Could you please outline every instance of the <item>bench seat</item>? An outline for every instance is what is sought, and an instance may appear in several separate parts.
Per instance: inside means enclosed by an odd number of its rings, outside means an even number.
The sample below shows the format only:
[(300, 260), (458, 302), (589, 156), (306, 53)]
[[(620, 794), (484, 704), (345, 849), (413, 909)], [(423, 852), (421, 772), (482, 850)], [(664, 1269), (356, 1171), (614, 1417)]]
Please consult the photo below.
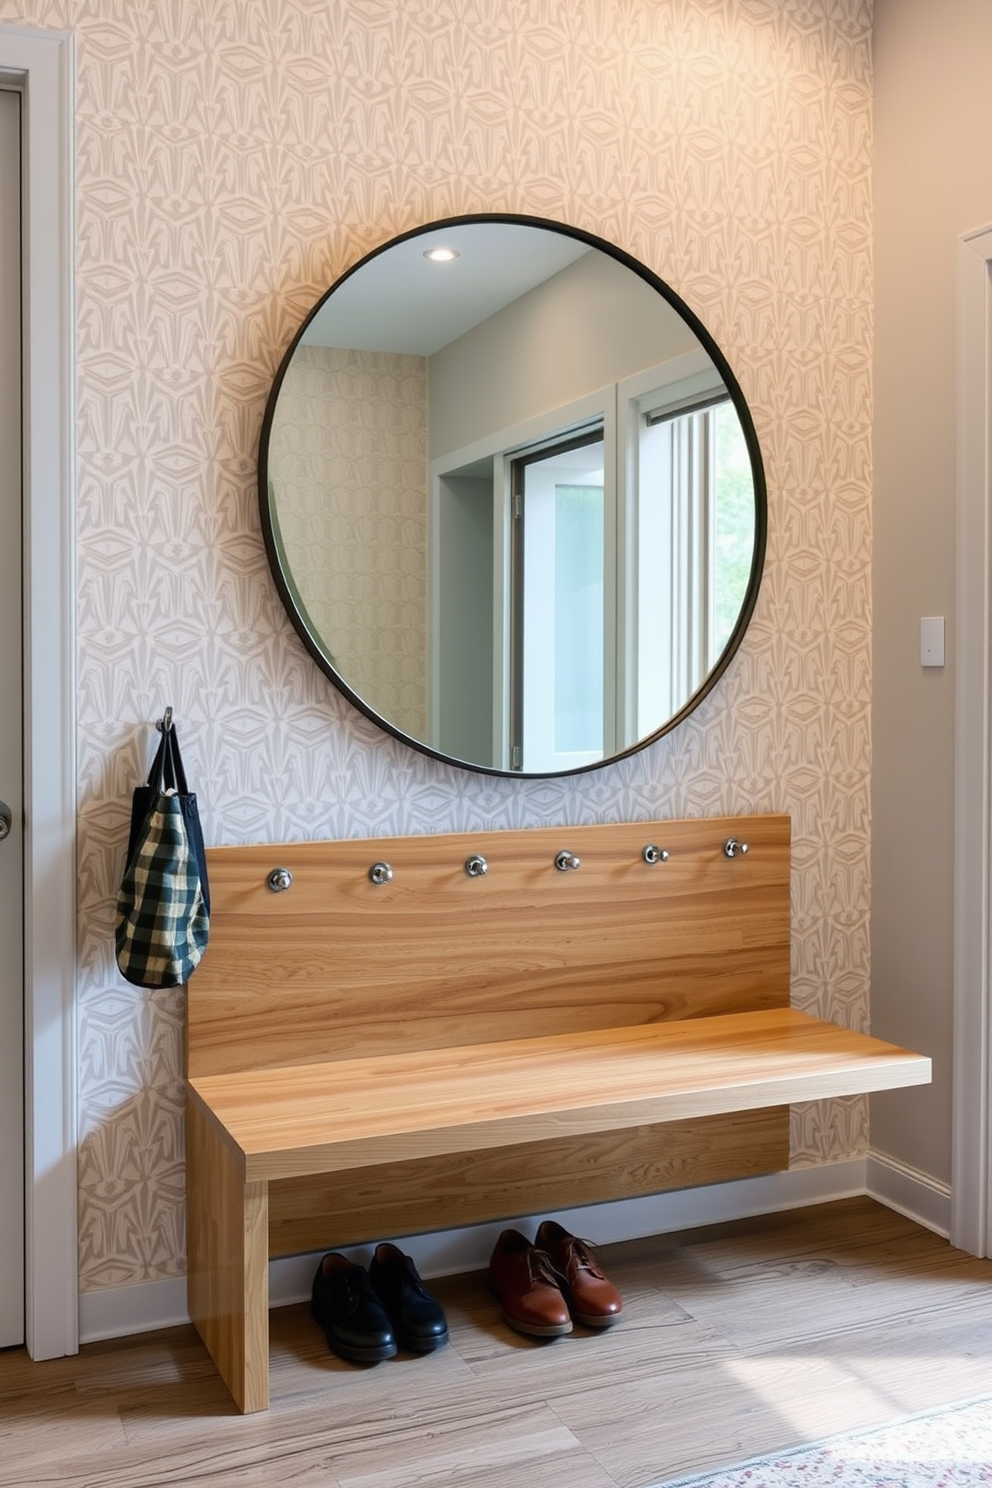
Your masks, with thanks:
[(930, 1081), (929, 1059), (788, 1008), (456, 1047), (194, 1078), (189, 1089), (237, 1155), (245, 1182), (267, 1181), (556, 1137), (874, 1091)]
[[(556, 1210), (782, 1170), (789, 1165), (790, 1104), (927, 1083), (930, 1060), (791, 1008), (791, 823), (783, 814), (210, 849), (211, 948), (186, 991), (188, 1310), (241, 1411), (262, 1411), (269, 1401), (268, 1265), (271, 1258)], [(571, 869), (556, 866), (566, 848)]]
[(190, 1311), (239, 1407), (247, 1413), (268, 1406), (268, 1182), (461, 1151), (478, 1151), (575, 1133), (594, 1132), (925, 1083), (930, 1080), (930, 1059), (788, 1008), (753, 1012), (191, 1078), (188, 1083), (187, 1139), (190, 1185)]

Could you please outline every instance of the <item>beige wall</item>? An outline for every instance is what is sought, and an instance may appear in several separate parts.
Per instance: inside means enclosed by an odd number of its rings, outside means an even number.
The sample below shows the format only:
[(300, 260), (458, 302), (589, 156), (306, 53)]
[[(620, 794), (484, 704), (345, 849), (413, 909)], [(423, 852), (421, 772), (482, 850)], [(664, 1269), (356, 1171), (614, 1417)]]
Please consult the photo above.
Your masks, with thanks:
[[(155, 718), (171, 703), (212, 843), (498, 828), (759, 810), (788, 810), (794, 819), (794, 996), (800, 1005), (863, 1027), (868, 1014), (871, 303), (869, 0), (625, 0), (431, 0), (356, 5), (345, 0), (0, 0), (0, 21), (74, 29), (76, 41), (78, 532), (80, 1274), (85, 1291), (178, 1276), (183, 1271), (182, 995), (138, 993), (117, 976), (111, 934), (131, 789), (148, 762)], [(722, 346), (752, 408), (770, 485), (769, 549), (762, 595), (740, 653), (698, 713), (647, 751), (592, 775), (548, 782), (494, 779), (440, 766), (382, 734), (330, 687), (303, 649), (281, 608), (264, 559), (255, 492), (257, 436), (271, 377), (307, 309), (334, 276), (394, 233), (448, 214), (489, 210), (546, 215), (611, 239), (671, 283)], [(809, 1165), (866, 1151), (863, 1102), (798, 1109), (793, 1124), (793, 1162)]]
[[(875, 196), (875, 479), (873, 525), (872, 1030), (930, 1053), (934, 1059), (934, 1085), (914, 1100), (901, 1093), (872, 1100), (871, 1146), (944, 1181), (950, 1180), (955, 554), (955, 256), (957, 235), (992, 221), (992, 133), (989, 122), (992, 69), (992, 6), (983, 0), (875, 0), (874, 65)], [(927, 614), (947, 618), (947, 665), (940, 671), (920, 668), (919, 619)]]
[(431, 396), (431, 458), (438, 458), (602, 390), (608, 385), (699, 347), (698, 340), (677, 312), (638, 276), (609, 256), (595, 251), (583, 256), (536, 289), (436, 353), (430, 360)]
[(426, 615), (426, 520), (428, 371), (425, 357), (300, 344), (283, 378), (268, 440), (269, 476), (287, 567), (315, 631), (340, 675), (379, 715), (416, 738), (426, 738), (427, 702)]

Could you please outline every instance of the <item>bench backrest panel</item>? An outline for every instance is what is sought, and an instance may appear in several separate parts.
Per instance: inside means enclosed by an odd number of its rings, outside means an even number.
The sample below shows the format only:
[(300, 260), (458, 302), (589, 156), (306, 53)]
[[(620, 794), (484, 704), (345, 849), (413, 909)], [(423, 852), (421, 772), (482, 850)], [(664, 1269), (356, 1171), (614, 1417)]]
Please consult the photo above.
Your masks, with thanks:
[[(788, 1005), (790, 974), (790, 824), (787, 815), (758, 816), (209, 849), (212, 906), (210, 947), (188, 986), (187, 1067), (191, 1076)], [(267, 876), (277, 866), (290, 869), (294, 882), (286, 893), (272, 893)], [(559, 872), (553, 859), (564, 848), (582, 859), (578, 870)], [(372, 884), (368, 869), (381, 859), (394, 869), (388, 884)], [(668, 850), (668, 860), (649, 867), (641, 853), (650, 842)], [(490, 864), (485, 877), (470, 878), (463, 865), (475, 853)], [(723, 845), (731, 835), (748, 844), (748, 854), (729, 859)]]

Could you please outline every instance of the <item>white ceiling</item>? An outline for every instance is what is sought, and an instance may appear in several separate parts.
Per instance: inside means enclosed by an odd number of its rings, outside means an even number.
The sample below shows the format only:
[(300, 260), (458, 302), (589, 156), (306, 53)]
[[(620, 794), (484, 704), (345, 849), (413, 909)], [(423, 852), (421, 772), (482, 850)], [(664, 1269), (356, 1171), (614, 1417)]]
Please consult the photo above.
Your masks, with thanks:
[[(518, 223), (465, 223), (445, 230), (419, 234), (392, 246), (368, 261), (334, 290), (304, 333), (303, 344), (431, 355), (591, 250), (587, 244), (567, 234)], [(441, 245), (455, 249), (460, 256), (451, 263), (436, 264), (423, 258), (428, 249)]]

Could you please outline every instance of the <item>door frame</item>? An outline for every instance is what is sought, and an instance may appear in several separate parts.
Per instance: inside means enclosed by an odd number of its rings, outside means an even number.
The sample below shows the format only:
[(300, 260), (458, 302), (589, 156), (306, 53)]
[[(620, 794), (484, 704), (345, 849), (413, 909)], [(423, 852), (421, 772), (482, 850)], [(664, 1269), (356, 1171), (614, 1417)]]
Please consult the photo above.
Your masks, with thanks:
[(974, 1255), (988, 1257), (992, 1238), (990, 1165), (992, 1105), (989, 1092), (992, 985), (990, 981), (990, 931), (992, 927), (992, 618), (992, 240), (992, 225), (961, 235), (957, 247), (956, 534), (954, 946), (951, 1242)]
[(78, 1289), (75, 981), (76, 977), (76, 905), (75, 630), (73, 319), (73, 37), (68, 33), (0, 24), (0, 76), (23, 94), (24, 358), (23, 520), (24, 524), (25, 1074), (25, 1327), (28, 1352), (35, 1359), (58, 1357), (78, 1350)]

